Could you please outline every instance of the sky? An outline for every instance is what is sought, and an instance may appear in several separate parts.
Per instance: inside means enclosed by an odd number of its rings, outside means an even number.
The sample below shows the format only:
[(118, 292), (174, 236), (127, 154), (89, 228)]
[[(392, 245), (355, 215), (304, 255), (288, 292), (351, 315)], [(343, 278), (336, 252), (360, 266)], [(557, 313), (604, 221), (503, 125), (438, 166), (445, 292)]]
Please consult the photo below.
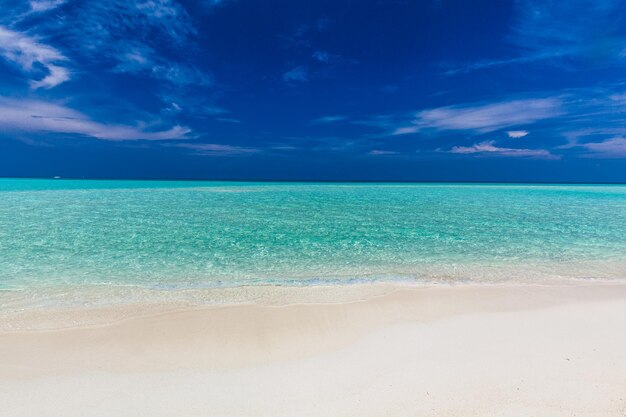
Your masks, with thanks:
[(0, 176), (52, 177), (206, 179), (589, 182), (626, 182), (626, 0), (470, 0), (268, 0), (0, 0)]

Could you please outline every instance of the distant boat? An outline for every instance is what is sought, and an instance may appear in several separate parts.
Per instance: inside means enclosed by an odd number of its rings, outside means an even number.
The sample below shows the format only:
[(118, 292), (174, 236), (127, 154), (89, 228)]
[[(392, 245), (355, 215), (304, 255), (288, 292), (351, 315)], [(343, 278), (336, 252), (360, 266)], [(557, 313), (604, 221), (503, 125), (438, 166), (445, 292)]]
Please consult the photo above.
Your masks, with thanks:
[(62, 177), (58, 176), (54, 176), (53, 179), (59, 179)]

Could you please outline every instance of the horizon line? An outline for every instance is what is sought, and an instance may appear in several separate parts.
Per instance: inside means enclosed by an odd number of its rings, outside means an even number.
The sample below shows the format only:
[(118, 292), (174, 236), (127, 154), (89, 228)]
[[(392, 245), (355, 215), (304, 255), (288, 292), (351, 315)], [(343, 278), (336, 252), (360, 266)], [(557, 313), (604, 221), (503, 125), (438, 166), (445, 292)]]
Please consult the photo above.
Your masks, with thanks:
[(230, 179), (204, 178), (170, 178), (148, 177), (141, 178), (125, 177), (72, 177), (50, 176), (4, 176), (0, 175), (0, 179), (49, 180), (63, 180), (112, 181), (160, 181), (183, 182), (245, 182), (268, 183), (409, 183), (422, 184), (432, 183), (439, 184), (446, 183), (469, 184), (513, 184), (570, 185), (626, 185), (626, 182), (592, 181), (510, 181), (488, 180), (401, 180), (349, 179), (253, 179), (246, 178)]

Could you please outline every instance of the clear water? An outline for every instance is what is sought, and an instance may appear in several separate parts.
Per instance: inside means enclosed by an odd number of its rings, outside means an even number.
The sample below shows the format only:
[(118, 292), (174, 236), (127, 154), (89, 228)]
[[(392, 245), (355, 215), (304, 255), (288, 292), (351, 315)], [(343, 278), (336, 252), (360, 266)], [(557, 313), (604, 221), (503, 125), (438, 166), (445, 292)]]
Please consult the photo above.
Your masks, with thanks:
[(547, 279), (568, 277), (601, 279), (626, 278), (626, 185), (573, 185), (273, 183), (52, 180), (0, 179), (0, 289), (14, 291), (87, 285), (130, 286), (163, 290), (211, 288), (261, 284), (300, 285), (388, 280), (425, 281)]

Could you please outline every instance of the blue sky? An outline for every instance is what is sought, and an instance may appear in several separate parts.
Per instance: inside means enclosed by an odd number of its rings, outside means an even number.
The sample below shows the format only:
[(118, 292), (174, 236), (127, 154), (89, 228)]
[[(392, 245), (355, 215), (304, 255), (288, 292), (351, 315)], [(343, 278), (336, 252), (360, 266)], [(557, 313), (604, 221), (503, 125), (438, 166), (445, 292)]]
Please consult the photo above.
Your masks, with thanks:
[(0, 175), (90, 177), (351, 180), (578, 181), (625, 182), (626, 175), (626, 2), (615, 0), (540, 1), (536, 0), (311, 1), (177, 0), (0, 0)]

